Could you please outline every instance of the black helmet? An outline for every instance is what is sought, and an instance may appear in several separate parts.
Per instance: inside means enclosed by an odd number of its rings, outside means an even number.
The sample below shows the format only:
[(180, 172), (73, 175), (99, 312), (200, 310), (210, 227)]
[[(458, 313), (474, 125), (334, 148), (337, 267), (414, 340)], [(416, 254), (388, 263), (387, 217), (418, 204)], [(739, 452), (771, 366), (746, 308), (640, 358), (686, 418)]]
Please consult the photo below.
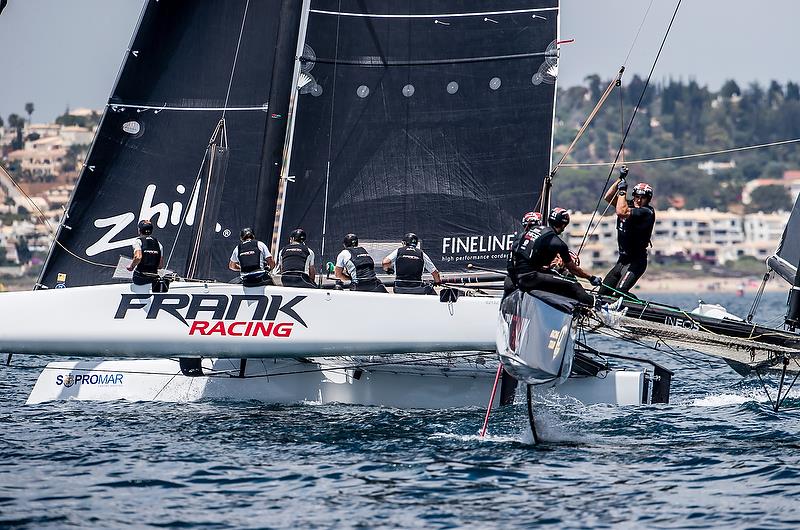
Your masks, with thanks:
[(253, 228), (246, 227), (248, 228), (243, 228), (240, 233), (240, 237), (241, 241), (246, 241), (250, 239), (255, 239), (255, 235), (253, 230), (251, 229)]
[(559, 227), (568, 225), (570, 221), (570, 216), (567, 210), (563, 208), (557, 207), (551, 210), (548, 220), (550, 225), (553, 226)]
[(417, 235), (409, 232), (403, 236), (402, 241), (407, 246), (415, 247), (419, 244), (419, 239)]
[(343, 240), (343, 244), (345, 248), (349, 248), (354, 247), (358, 245), (358, 238), (355, 234), (351, 233), (350, 233), (345, 236)]
[(305, 232), (302, 228), (297, 228), (291, 232), (290, 236), (290, 240), (300, 243), (305, 242), (307, 237)]
[(153, 231), (153, 226), (152, 222), (148, 219), (144, 219), (139, 221), (138, 226), (138, 230), (140, 234), (145, 235), (151, 235)]

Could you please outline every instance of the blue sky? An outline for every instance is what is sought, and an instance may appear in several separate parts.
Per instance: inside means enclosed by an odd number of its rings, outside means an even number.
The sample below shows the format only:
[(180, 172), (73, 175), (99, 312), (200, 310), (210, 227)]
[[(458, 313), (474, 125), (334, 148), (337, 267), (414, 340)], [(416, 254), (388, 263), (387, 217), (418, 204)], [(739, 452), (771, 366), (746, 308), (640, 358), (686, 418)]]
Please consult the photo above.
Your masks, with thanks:
[[(143, 0), (9, 0), (9, 5), (0, 17), (0, 114), (4, 119), (12, 112), (24, 114), (24, 103), (31, 100), (35, 105), (34, 121), (51, 121), (68, 106), (101, 108), (107, 99), (143, 4)], [(673, 78), (686, 80), (693, 79), (716, 90), (727, 79), (735, 79), (741, 86), (756, 81), (764, 85), (775, 79), (782, 83), (800, 80), (800, 63), (795, 56), (800, 47), (800, 0), (766, 0), (760, 3), (741, 0), (684, 0), (654, 76), (657, 81)], [(593, 72), (610, 79), (625, 61), (643, 18), (650, 7), (645, 23), (627, 62), (627, 80), (636, 73), (644, 77), (649, 70), (676, 3), (670, 0), (562, 0), (561, 34), (563, 39), (575, 38), (575, 43), (563, 46), (559, 82), (562, 87), (577, 84)]]

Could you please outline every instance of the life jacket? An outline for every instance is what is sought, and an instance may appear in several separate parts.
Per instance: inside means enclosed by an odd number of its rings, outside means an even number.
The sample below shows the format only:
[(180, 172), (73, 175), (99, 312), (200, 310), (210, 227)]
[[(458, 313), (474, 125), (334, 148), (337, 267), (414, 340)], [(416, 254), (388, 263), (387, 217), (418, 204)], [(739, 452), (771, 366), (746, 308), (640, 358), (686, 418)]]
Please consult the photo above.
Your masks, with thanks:
[(554, 259), (557, 252), (552, 245), (553, 239), (559, 237), (550, 226), (538, 226), (518, 236), (512, 245), (507, 266), (511, 279), (515, 284), (520, 276), (533, 272), (538, 272), (546, 270)]
[(141, 244), (142, 259), (141, 260), (136, 267), (137, 272), (156, 275), (161, 261), (161, 252), (159, 243), (155, 237), (149, 235), (147, 236), (141, 236), (138, 238)]
[(414, 282), (421, 283), (424, 264), (423, 252), (419, 249), (412, 247), (402, 247), (398, 249), (395, 263), (396, 279), (403, 282)]
[(261, 259), (261, 253), (258, 245), (258, 241), (253, 239), (240, 243), (237, 249), (240, 266), (241, 273), (248, 273), (263, 270)]
[(357, 276), (351, 280), (360, 281), (371, 280), (376, 278), (375, 267), (374, 261), (367, 251), (361, 247), (357, 246), (348, 249), (350, 253), (350, 261), (354, 264), (356, 275)]
[(281, 269), (281, 273), (293, 272), (307, 274), (308, 270), (306, 265), (310, 252), (307, 246), (302, 243), (291, 243), (280, 251)]

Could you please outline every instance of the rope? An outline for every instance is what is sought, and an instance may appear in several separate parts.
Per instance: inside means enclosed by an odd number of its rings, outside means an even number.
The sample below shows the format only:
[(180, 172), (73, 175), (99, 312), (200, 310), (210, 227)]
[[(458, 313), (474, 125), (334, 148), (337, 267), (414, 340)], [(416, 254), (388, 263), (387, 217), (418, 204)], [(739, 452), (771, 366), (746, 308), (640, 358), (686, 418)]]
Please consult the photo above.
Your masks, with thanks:
[(600, 196), (594, 209), (579, 249), (582, 249), (586, 241), (592, 223), (597, 213), (597, 210), (608, 186), (613, 172), (613, 168), (619, 159), (624, 150), (625, 142), (634, 122), (643, 99), (649, 86), (653, 74), (681, 4), (682, 0), (678, 0), (676, 7), (664, 36), (640, 95), (622, 139), (620, 145), (609, 173)]
[[(796, 143), (800, 142), (800, 137), (794, 139), (786, 140), (719, 150), (657, 158), (633, 160), (625, 162), (628, 166), (633, 165), (676, 160), (713, 156), (715, 155), (736, 152), (765, 148)], [(615, 166), (616, 162), (602, 161), (604, 162), (584, 163), (572, 163), (560, 164), (564, 167), (573, 167), (571, 168), (584, 167)]]

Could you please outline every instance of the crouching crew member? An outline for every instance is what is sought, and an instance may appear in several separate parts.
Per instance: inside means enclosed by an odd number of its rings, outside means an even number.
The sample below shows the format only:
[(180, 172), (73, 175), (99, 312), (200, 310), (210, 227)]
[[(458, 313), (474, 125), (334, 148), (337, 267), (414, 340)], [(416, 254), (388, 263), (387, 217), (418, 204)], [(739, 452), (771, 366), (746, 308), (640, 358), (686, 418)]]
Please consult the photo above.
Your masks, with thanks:
[(316, 288), (315, 280), (314, 259), (314, 253), (305, 243), (307, 237), (304, 230), (299, 228), (292, 231), (289, 238), (289, 244), (280, 250), (277, 269), (281, 276), (281, 281), (284, 287)]
[(647, 248), (650, 243), (655, 220), (655, 210), (649, 205), (653, 195), (653, 189), (649, 184), (639, 183), (634, 187), (632, 200), (627, 199), (628, 185), (626, 179), (629, 170), (623, 165), (620, 169), (620, 177), (615, 184), (611, 186), (604, 197), (607, 202), (615, 207), (617, 216), (618, 261), (605, 277), (599, 293), (603, 295), (614, 295), (614, 290), (628, 293), (647, 269)]
[(229, 269), (240, 272), (243, 286), (257, 286), (271, 283), (267, 272), (275, 267), (275, 262), (265, 243), (256, 239), (254, 232), (251, 228), (244, 228), (240, 233), (240, 244), (233, 249), (229, 262)]
[[(526, 213), (522, 219), (522, 232), (514, 234), (514, 238), (511, 245), (512, 251), (509, 252), (507, 260), (507, 270), (510, 271), (511, 267), (513, 251), (518, 241), (530, 230), (536, 227), (541, 226), (542, 222), (542, 215), (538, 212), (532, 211)], [(504, 280), (504, 297), (511, 293), (516, 287), (509, 273)]]
[(558, 275), (551, 267), (558, 256), (568, 271), (578, 277), (588, 279), (595, 286), (600, 285), (601, 279), (586, 272), (574, 261), (568, 247), (560, 237), (570, 220), (568, 212), (562, 208), (553, 208), (548, 218), (549, 226), (532, 226), (514, 242), (508, 264), (509, 277), (516, 288), (528, 292), (534, 290), (546, 291), (575, 299), (580, 302), (590, 306), (594, 306), (594, 298), (576, 281)]
[(386, 288), (377, 277), (375, 273), (375, 265), (374, 261), (366, 250), (358, 245), (358, 237), (352, 233), (345, 236), (343, 242), (344, 248), (337, 257), (334, 272), (338, 285), (347, 280), (351, 280), (351, 290), (358, 291), (387, 293)]
[(158, 275), (158, 270), (163, 267), (163, 247), (153, 235), (153, 225), (149, 218), (138, 222), (138, 230), (139, 236), (132, 242), (133, 252), (133, 260), (127, 268), (129, 271), (133, 271), (132, 280), (135, 285), (143, 285), (152, 284), (154, 292), (160, 292), (160, 279)]
[(403, 246), (394, 251), (382, 260), (382, 266), (388, 272), (396, 271), (394, 292), (398, 294), (436, 294), (434, 288), (430, 283), (422, 281), (423, 270), (432, 274), (434, 281), (434, 285), (439, 285), (441, 281), (440, 274), (426, 253), (417, 248), (419, 240), (415, 233), (407, 233), (402, 240)]

